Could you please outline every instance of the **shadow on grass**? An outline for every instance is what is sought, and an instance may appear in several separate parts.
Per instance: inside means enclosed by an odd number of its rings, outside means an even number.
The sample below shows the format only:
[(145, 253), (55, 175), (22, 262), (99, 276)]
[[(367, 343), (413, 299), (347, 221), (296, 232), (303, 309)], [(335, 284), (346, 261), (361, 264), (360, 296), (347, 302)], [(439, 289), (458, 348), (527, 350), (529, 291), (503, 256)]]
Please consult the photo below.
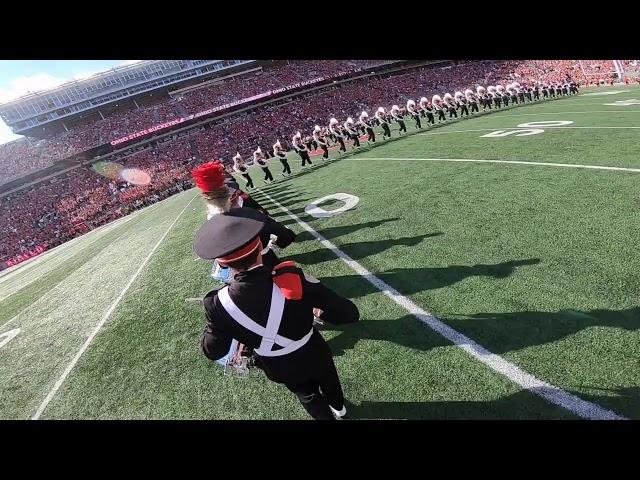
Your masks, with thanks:
[[(340, 245), (340, 249), (352, 258), (356, 260), (380, 253), (397, 246), (407, 246), (414, 247), (420, 244), (424, 239), (443, 235), (442, 231), (433, 233), (383, 240), (377, 240), (348, 243)], [(321, 248), (303, 253), (289, 256), (286, 258), (302, 265), (311, 265), (334, 260), (338, 257), (330, 250), (321, 246)], [(337, 230), (332, 233), (337, 233)], [(356, 277), (361, 277), (357, 274)]]
[[(544, 401), (526, 390), (522, 391), (490, 401), (436, 401), (414, 402), (364, 401), (356, 405), (347, 400), (348, 419), (433, 420), (486, 420), (511, 419), (582, 419), (576, 415), (550, 404), (544, 405)], [(631, 418), (638, 418), (640, 412), (637, 407), (640, 396), (640, 387), (611, 389), (615, 396), (594, 395), (590, 396), (577, 392), (569, 392), (579, 397), (611, 410), (620, 415)]]
[[(640, 308), (636, 307), (626, 310), (593, 310), (589, 311), (569, 310), (554, 312), (528, 311), (501, 313), (479, 313), (462, 318), (447, 320), (453, 327), (468, 332), (472, 338), (495, 353), (502, 353), (519, 350), (531, 346), (546, 344), (560, 340), (588, 328), (597, 327), (610, 327), (623, 329), (629, 331), (635, 331), (640, 329)], [(637, 351), (628, 353), (630, 362), (637, 362)], [(619, 355), (626, 356), (625, 352), (619, 349), (612, 355)]]
[(337, 331), (341, 333), (327, 341), (334, 356), (341, 356), (351, 349), (361, 340), (373, 340), (390, 342), (408, 348), (421, 351), (426, 351), (436, 347), (451, 345), (452, 344), (411, 315), (406, 315), (400, 318), (389, 320), (362, 320), (356, 323), (343, 325), (334, 325), (326, 324), (319, 329), (323, 331)]
[[(317, 232), (327, 239), (333, 239), (359, 231), (368, 228), (375, 228), (384, 224), (401, 220), (402, 219), (398, 217), (384, 219), (378, 220), (354, 224), (343, 225), (341, 226), (329, 227), (322, 229), (317, 229)], [(312, 234), (307, 231), (302, 231), (295, 240), (298, 242), (307, 241), (316, 239)]]
[(489, 401), (460, 401), (456, 400), (446, 401), (411, 402), (365, 401), (357, 405), (347, 401), (348, 419), (386, 419), (409, 420), (481, 420), (514, 419), (575, 418), (568, 412), (561, 411), (558, 407), (542, 405), (543, 400), (536, 399), (533, 394), (523, 390), (517, 393)]
[[(503, 262), (496, 264), (479, 264), (470, 266), (464, 265), (451, 265), (446, 267), (422, 268), (397, 268), (374, 274), (380, 279), (405, 295), (409, 295), (425, 291), (449, 286), (472, 276), (484, 276), (496, 278), (505, 278), (511, 275), (517, 267), (540, 264), (540, 259), (526, 259)], [(326, 285), (345, 296), (352, 298), (356, 298), (380, 291), (370, 283), (361, 282), (362, 278), (359, 274), (340, 276), (328, 277), (321, 279)], [(321, 250), (313, 252), (317, 257), (312, 257), (304, 260), (317, 261), (326, 261)]]

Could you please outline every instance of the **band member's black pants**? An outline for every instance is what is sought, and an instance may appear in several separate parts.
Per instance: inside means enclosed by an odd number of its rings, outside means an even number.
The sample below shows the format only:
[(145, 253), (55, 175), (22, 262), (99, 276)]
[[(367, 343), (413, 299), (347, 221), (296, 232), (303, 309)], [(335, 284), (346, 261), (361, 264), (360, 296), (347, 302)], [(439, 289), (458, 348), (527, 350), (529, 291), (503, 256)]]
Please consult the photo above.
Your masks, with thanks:
[(329, 156), (328, 148), (326, 144), (323, 144), (319, 146), (323, 151), (322, 159), (327, 160)]
[(495, 98), (494, 96), (494, 104), (496, 108), (500, 108), (501, 107), (501, 103), (502, 101), (501, 97), (496, 96)]
[(535, 91), (534, 90), (533, 95), (534, 100), (539, 100), (539, 92)]
[(427, 112), (427, 123), (434, 124), (435, 124), (435, 119), (433, 114), (429, 112), (428, 114)]
[(445, 114), (443, 110), (438, 110), (438, 119), (439, 121), (446, 120)]
[(312, 418), (319, 420), (336, 420), (329, 407), (330, 404), (335, 410), (340, 410), (344, 405), (345, 400), (336, 368), (333, 361), (330, 357), (325, 360), (324, 368), (320, 369), (313, 369), (317, 372), (307, 380), (290, 383), (285, 383), (285, 386), (298, 397), (302, 405)]
[(405, 123), (403, 120), (398, 120), (397, 122), (399, 126), (399, 132), (403, 132), (404, 130), (405, 134), (407, 131)]
[(354, 143), (354, 147), (358, 147), (360, 146), (359, 135), (358, 133), (354, 134), (350, 134), (349, 136), (350, 138)]
[(523, 91), (522, 93), (521, 91), (518, 95), (520, 102), (523, 103), (525, 102), (524, 95)]
[(337, 137), (337, 140), (340, 145), (339, 150), (339, 151), (344, 152), (346, 152), (346, 148), (343, 137)]
[(504, 96), (502, 99), (503, 102), (505, 107), (507, 107), (509, 104), (509, 96)]
[(511, 101), (513, 104), (517, 104), (519, 103), (518, 100), (518, 96), (516, 95), (512, 95), (511, 97)]
[(368, 141), (376, 142), (375, 136), (375, 133), (371, 127), (367, 127), (366, 130), (368, 137)]
[(452, 118), (454, 115), (456, 119), (457, 117), (458, 119), (458, 115), (456, 109), (457, 108), (452, 107), (449, 107), (448, 112), (449, 110), (449, 118)]
[(462, 104), (460, 105), (461, 111), (460, 117), (461, 116), (464, 114), (468, 116), (469, 115), (469, 111), (467, 106), (466, 104)]
[(416, 128), (422, 128), (421, 124), (420, 115), (416, 114), (412, 114), (412, 117), (416, 123)]
[(265, 174), (264, 182), (265, 180), (265, 182), (269, 180), (269, 181), (273, 181), (274, 180), (272, 175), (268, 167), (261, 167), (262, 170)]
[(484, 100), (483, 101), (483, 110), (490, 109), (492, 109), (492, 104), (491, 99), (486, 99)]
[(310, 159), (308, 151), (301, 151), (299, 152), (298, 152), (302, 160), (302, 164), (301, 166), (305, 167), (305, 165), (307, 161), (309, 165), (312, 165), (312, 163)]
[(279, 159), (283, 166), (283, 174), (291, 174), (291, 170), (287, 160), (286, 158), (281, 158)]
[(254, 186), (251, 178), (248, 173), (242, 173), (244, 174), (240, 174), (246, 179), (246, 186), (249, 188), (254, 188)]
[(477, 102), (473, 102), (469, 105), (471, 105), (471, 112), (478, 112), (479, 110)]
[(391, 134), (390, 129), (387, 123), (381, 123), (381, 124), (383, 131), (383, 139), (385, 136), (390, 137), (391, 137)]

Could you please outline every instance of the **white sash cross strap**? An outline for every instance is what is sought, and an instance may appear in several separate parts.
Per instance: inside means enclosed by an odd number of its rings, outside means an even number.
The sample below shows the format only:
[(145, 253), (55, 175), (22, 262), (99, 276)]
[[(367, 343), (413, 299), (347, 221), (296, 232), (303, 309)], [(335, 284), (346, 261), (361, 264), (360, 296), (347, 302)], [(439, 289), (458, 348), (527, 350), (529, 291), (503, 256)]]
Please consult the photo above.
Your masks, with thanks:
[[(285, 299), (280, 290), (274, 282), (272, 290), (271, 303), (266, 327), (263, 327), (245, 314), (239, 308), (232, 300), (228, 292), (228, 287), (219, 290), (217, 296), (226, 312), (237, 322), (245, 328), (262, 337), (260, 345), (255, 351), (258, 355), (267, 357), (272, 356), (281, 356), (294, 352), (306, 344), (313, 333), (313, 328), (302, 338), (295, 341), (277, 334), (281, 322), (284, 309)], [(273, 350), (274, 343), (282, 347), (280, 350)]]

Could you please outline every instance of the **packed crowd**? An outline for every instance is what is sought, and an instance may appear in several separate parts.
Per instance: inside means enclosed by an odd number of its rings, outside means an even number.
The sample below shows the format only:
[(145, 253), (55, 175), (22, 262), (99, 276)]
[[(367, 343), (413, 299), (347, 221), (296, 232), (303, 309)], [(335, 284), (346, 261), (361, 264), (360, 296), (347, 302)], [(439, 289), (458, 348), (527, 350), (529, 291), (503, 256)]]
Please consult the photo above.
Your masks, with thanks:
[(271, 152), (271, 145), (278, 139), (286, 146), (297, 130), (309, 132), (315, 124), (326, 125), (331, 116), (343, 121), (348, 115), (356, 118), (361, 110), (374, 111), (379, 106), (404, 105), (406, 101), (449, 91), (516, 80), (523, 83), (541, 80), (548, 81), (576, 79), (570, 62), (538, 62), (532, 67), (529, 62), (510, 61), (496, 62), (487, 61), (467, 63), (449, 67), (412, 69), (392, 76), (372, 76), (363, 81), (350, 81), (286, 101), (258, 108), (248, 113), (228, 117), (209, 128), (200, 128), (185, 136), (133, 153), (130, 157), (113, 159), (116, 171), (121, 168), (137, 169), (147, 173), (152, 181), (145, 185), (134, 185), (114, 175), (107, 175), (88, 167), (82, 167), (4, 198), (0, 207), (0, 261), (45, 244), (50, 248), (84, 232), (126, 214), (131, 210), (162, 198), (171, 192), (190, 187), (190, 170), (202, 160), (217, 158), (229, 163), (237, 151), (247, 157), (259, 145), (265, 153)]
[(41, 140), (30, 140), (22, 139), (0, 146), (0, 184), (22, 176), (50, 165), (57, 161), (124, 136), (174, 119), (256, 95), (277, 88), (321, 77), (337, 76), (366, 68), (391, 62), (390, 60), (333, 60), (331, 61), (296, 61), (267, 68), (258, 74), (251, 74), (250, 78), (239, 76), (220, 83), (193, 90), (173, 98), (159, 96), (147, 105), (134, 109), (122, 109), (114, 111), (103, 118), (97, 113), (90, 114), (74, 125), (68, 125), (69, 130), (58, 131)]

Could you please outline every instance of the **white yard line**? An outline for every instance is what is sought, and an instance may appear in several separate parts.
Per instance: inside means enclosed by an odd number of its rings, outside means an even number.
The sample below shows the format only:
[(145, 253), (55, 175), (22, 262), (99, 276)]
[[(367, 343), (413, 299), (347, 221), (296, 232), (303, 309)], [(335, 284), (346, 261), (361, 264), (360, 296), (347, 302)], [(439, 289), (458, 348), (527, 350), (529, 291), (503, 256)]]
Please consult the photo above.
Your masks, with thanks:
[(311, 227), (265, 192), (261, 192), (282, 211), (321, 242), (324, 246), (330, 250), (353, 270), (377, 288), (389, 298), (445, 338), (493, 370), (499, 373), (528, 391), (583, 418), (595, 420), (625, 420), (626, 418), (600, 406), (582, 399), (557, 387), (536, 378), (500, 356), (492, 353), (468, 337), (450, 327), (417, 305), (386, 283), (371, 273)]
[[(67, 278), (67, 276), (65, 276), (43, 295), (39, 297), (36, 301), (28, 305), (17, 314), (5, 323), (0, 325), (0, 330), (3, 329), (14, 321), (27, 310), (33, 307), (43, 300), (49, 297)], [(24, 288), (37, 279), (34, 279), (26, 284), (16, 291), (3, 298), (2, 301), (11, 296), (20, 292)], [(119, 234), (117, 238), (113, 240), (112, 245), (117, 242), (130, 231), (127, 230)], [(76, 252), (77, 254), (94, 244), (97, 240), (92, 238), (93, 241)], [(63, 263), (61, 261), (57, 266)]]
[(492, 118), (512, 117), (527, 116), (550, 115), (575, 114), (581, 114), (604, 113), (640, 113), (640, 109), (636, 110), (628, 110), (616, 109), (618, 110), (596, 111), (573, 111), (551, 112), (530, 113), (516, 114), (492, 115), (491, 119)]
[(185, 206), (180, 212), (158, 241), (120, 293), (103, 316), (92, 332), (61, 375), (38, 408), (31, 420), (38, 420), (48, 405), (64, 382), (83, 354), (87, 349), (96, 335), (111, 315), (152, 256), (173, 227), (178, 221), (189, 206), (198, 196), (197, 193)]
[(431, 132), (424, 132), (416, 134), (418, 135), (440, 135), (452, 133), (461, 133), (480, 132), (506, 130), (519, 130), (527, 128), (556, 129), (640, 129), (640, 126), (541, 126), (539, 127), (500, 127), (476, 129), (458, 130), (451, 130)]
[(131, 214), (103, 225), (87, 233), (55, 247), (44, 252), (40, 255), (0, 272), (0, 283), (7, 281), (9, 277), (21, 274), (44, 261), (54, 259), (60, 253), (84, 239), (91, 238), (98, 238), (109, 232), (114, 228), (127, 222), (138, 216), (144, 212), (148, 212), (158, 206), (158, 202), (156, 204), (146, 207)]
[(584, 169), (619, 171), (624, 171), (640, 173), (640, 168), (617, 167), (609, 166), (588, 165), (578, 164), (567, 164), (547, 162), (524, 161), (512, 160), (469, 159), (439, 158), (410, 158), (388, 157), (358, 157), (356, 158), (346, 158), (342, 161), (353, 161), (357, 162), (366, 161), (420, 161), (443, 162), (474, 163), (520, 164), (525, 165), (541, 166)]
[[(92, 232), (98, 232), (98, 229), (76, 238), (55, 248), (64, 247), (70, 243), (81, 239), (88, 241), (79, 245), (80, 248), (71, 250), (65, 249), (63, 255), (57, 255), (62, 250), (58, 250), (54, 256), (50, 256), (46, 258), (39, 256), (35, 259), (40, 263), (47, 266), (48, 270), (38, 272), (38, 270), (34, 271), (30, 271), (24, 276), (28, 277), (33, 275), (33, 277), (24, 284), (15, 285), (17, 288), (1, 298), (0, 303), (6, 299), (17, 293), (42, 277), (48, 274), (63, 263), (84, 251), (102, 239), (105, 235), (113, 230), (117, 227), (121, 226), (134, 219), (140, 220), (140, 215), (136, 215), (138, 212), (108, 224), (111, 228), (102, 229), (104, 227), (100, 227), (101, 231), (95, 235), (89, 236)], [(16, 281), (13, 277), (9, 278), (0, 278), (0, 285), (5, 281), (9, 280)], [(128, 232), (126, 231), (117, 237), (116, 241)], [(41, 255), (45, 255), (50, 252), (46, 252)], [(16, 275), (25, 271), (20, 272), (16, 272)], [(24, 278), (19, 279), (24, 281)], [(153, 208), (153, 206), (147, 208)]]

